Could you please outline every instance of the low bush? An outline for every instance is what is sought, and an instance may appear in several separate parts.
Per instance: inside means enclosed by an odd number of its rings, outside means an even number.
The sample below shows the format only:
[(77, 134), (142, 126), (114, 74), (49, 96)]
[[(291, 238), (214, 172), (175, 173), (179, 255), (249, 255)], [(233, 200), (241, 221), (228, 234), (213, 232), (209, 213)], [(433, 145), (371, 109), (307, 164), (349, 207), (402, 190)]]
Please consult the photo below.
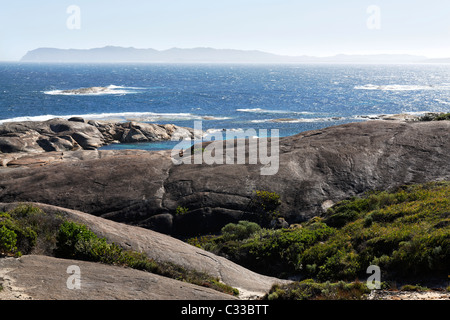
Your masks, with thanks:
[(0, 228), (0, 255), (14, 255), (17, 251), (16, 242), (17, 244), (17, 236), (14, 231), (13, 231), (9, 229), (4, 225)]
[[(330, 222), (336, 227), (335, 233), (323, 244), (315, 244), (304, 251), (300, 256), (300, 263), (304, 265), (305, 276), (316, 277), (321, 280), (348, 280), (363, 276), (367, 267), (372, 264), (380, 265), (385, 277), (406, 277), (446, 273), (450, 263), (450, 228), (441, 222), (446, 219), (450, 210), (450, 184), (446, 182), (421, 185), (409, 186), (390, 192), (371, 193), (361, 200), (342, 202), (330, 211), (325, 221)], [(343, 221), (333, 216), (359, 207), (358, 214), (342, 224), (336, 224), (335, 221)], [(311, 267), (315, 264), (316, 268)]]
[(178, 206), (176, 209), (175, 214), (175, 215), (180, 216), (184, 215), (188, 213), (189, 209), (185, 207)]
[(242, 240), (248, 238), (253, 234), (261, 230), (261, 227), (257, 223), (246, 221), (240, 221), (236, 224), (231, 223), (223, 227), (221, 231), (224, 241), (235, 240)]
[(419, 121), (437, 121), (450, 120), (450, 113), (428, 113), (423, 116), (419, 118)]
[(28, 205), (21, 205), (6, 213), (0, 213), (0, 227), (7, 229), (14, 233), (16, 240), (14, 252), (8, 252), (11, 254), (19, 255), (32, 253), (47, 254), (52, 252), (56, 244), (56, 233), (63, 220), (59, 215), (48, 215), (40, 209), (36, 207)]
[(22, 205), (6, 213), (0, 212), (0, 255), (20, 256), (21, 254), (36, 253), (51, 255), (62, 258), (76, 259), (128, 267), (145, 271), (211, 288), (229, 294), (238, 295), (238, 291), (205, 273), (194, 270), (189, 270), (171, 263), (159, 262), (149, 258), (143, 253), (124, 249), (113, 243), (108, 243), (105, 238), (100, 238), (85, 225), (63, 219), (61, 215), (56, 214), (48, 215), (40, 209), (34, 206)]
[(224, 227), (220, 236), (208, 236), (197, 238), (189, 239), (188, 242), (204, 249), (226, 257), (231, 260), (255, 271), (270, 275), (281, 277), (294, 272), (298, 271), (298, 255), (306, 248), (317, 242), (324, 240), (332, 234), (334, 228), (330, 228), (319, 219), (313, 219), (315, 220), (303, 228), (293, 229), (277, 229), (277, 230), (261, 228), (257, 224), (246, 221), (241, 221), (237, 224), (230, 224)]
[[(450, 182), (440, 182), (420, 185), (405, 186), (394, 190), (378, 192), (371, 192), (362, 197), (343, 201), (331, 208), (323, 218), (315, 217), (294, 229), (282, 229), (274, 230), (263, 228), (251, 234), (247, 238), (221, 235), (204, 237), (196, 245), (226, 257), (250, 269), (264, 274), (282, 277), (299, 275), (323, 281), (352, 281), (358, 278), (367, 278), (366, 270), (369, 265), (377, 265), (381, 268), (383, 279), (395, 279), (446, 275), (450, 264)], [(232, 230), (237, 230), (238, 226), (233, 226)]]
[(405, 285), (400, 288), (401, 291), (407, 291), (420, 292), (427, 291), (431, 290), (429, 288), (418, 285)]
[(113, 243), (109, 244), (104, 238), (100, 238), (96, 235), (84, 225), (73, 222), (67, 221), (62, 224), (57, 236), (57, 247), (55, 251), (56, 256), (63, 258), (77, 259), (116, 265), (124, 266), (154, 273), (175, 279), (184, 281), (202, 286), (206, 286), (225, 293), (237, 295), (239, 292), (235, 289), (204, 273), (193, 270), (189, 270), (175, 264), (166, 262), (158, 262), (149, 258), (143, 253), (129, 250), (125, 250)]
[(248, 211), (255, 216), (255, 219), (258, 224), (265, 227), (269, 225), (272, 220), (279, 217), (279, 213), (278, 209), (281, 204), (281, 196), (275, 192), (271, 192), (263, 190), (257, 190), (252, 197), (248, 206)]
[(365, 299), (366, 295), (371, 292), (364, 283), (358, 282), (344, 283), (346, 282), (341, 281), (334, 283), (329, 282), (321, 283), (316, 282), (311, 279), (310, 279), (299, 282), (295, 282), (285, 285), (274, 285), (264, 299), (269, 300), (360, 300)]

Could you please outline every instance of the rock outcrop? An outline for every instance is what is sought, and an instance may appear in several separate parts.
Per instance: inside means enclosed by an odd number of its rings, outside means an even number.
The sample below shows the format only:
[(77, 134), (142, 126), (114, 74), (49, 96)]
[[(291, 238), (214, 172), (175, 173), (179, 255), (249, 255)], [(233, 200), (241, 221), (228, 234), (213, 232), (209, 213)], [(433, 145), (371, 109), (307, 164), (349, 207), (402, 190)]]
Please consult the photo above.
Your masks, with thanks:
[[(0, 281), (3, 288), (0, 292), (0, 300), (233, 300), (232, 296), (220, 293), (211, 289), (190, 284), (142, 271), (114, 266), (83, 261), (62, 259), (37, 255), (29, 255), (18, 258), (0, 258)], [(67, 282), (71, 274), (66, 271), (71, 266), (77, 266), (80, 271), (80, 288), (76, 289), (68, 287)]]
[[(172, 161), (170, 151), (149, 152), (141, 151), (119, 151), (107, 154), (100, 151), (84, 151), (77, 156), (86, 159), (77, 161), (77, 157), (61, 155), (62, 159), (55, 159), (54, 152), (52, 161), (46, 162), (41, 156), (39, 165), (33, 166), (33, 157), (25, 161), (28, 167), (20, 165), (21, 157), (3, 161), (8, 167), (0, 169), (0, 202), (32, 201), (50, 204), (81, 211), (113, 220), (161, 231), (178, 236), (188, 236), (216, 232), (227, 223), (251, 218), (248, 212), (248, 204), (255, 190), (265, 190), (278, 193), (281, 197), (280, 213), (288, 223), (300, 222), (320, 214), (334, 202), (375, 189), (384, 189), (410, 183), (419, 183), (442, 179), (450, 179), (450, 121), (426, 122), (370, 121), (342, 125), (303, 133), (291, 137), (281, 138), (279, 142), (279, 171), (274, 175), (264, 176), (260, 174), (261, 164), (187, 164), (175, 165)], [(189, 209), (186, 214), (175, 214), (179, 206)], [(186, 151), (184, 157), (190, 157), (190, 153)]]
[[(57, 279), (67, 279), (66, 267), (70, 265), (77, 265), (81, 267), (85, 283), (89, 285), (85, 291), (79, 291), (79, 299), (111, 298), (128, 299), (232, 299), (233, 297), (199, 287), (139, 271), (102, 265), (100, 264), (51, 258), (43, 258), (34, 256), (20, 258), (22, 260), (6, 261), (0, 258), (0, 270), (7, 268), (20, 269), (10, 274), (17, 282), (14, 286), (28, 288), (25, 293), (41, 299), (52, 298), (62, 299), (66, 298), (71, 299), (75, 297), (65, 286), (66, 280), (60, 281), (59, 285), (53, 286)], [(29, 203), (40, 208), (48, 214), (57, 214), (66, 218), (86, 225), (100, 237), (106, 238), (109, 243), (114, 243), (123, 248), (145, 253), (148, 257), (158, 261), (170, 262), (185, 268), (204, 272), (235, 288), (239, 289), (241, 299), (262, 296), (269, 291), (272, 285), (276, 283), (286, 283), (286, 281), (258, 274), (221, 257), (166, 235), (142, 228), (115, 222), (78, 211), (37, 203)], [(20, 203), (0, 203), (0, 211), (10, 211)], [(30, 264), (39, 269), (48, 271), (36, 273), (27, 268)], [(51, 283), (44, 285), (42, 279), (49, 279), (46, 275), (50, 275)], [(136, 287), (140, 287), (142, 292), (132, 292)], [(129, 286), (125, 281), (129, 277)], [(50, 265), (45, 270), (47, 261)], [(105, 287), (104, 281), (110, 287)]]
[(202, 133), (189, 128), (180, 127), (170, 124), (162, 125), (132, 122), (114, 122), (86, 120), (82, 118), (75, 117), (67, 120), (58, 118), (45, 121), (8, 122), (0, 125), (0, 153), (15, 153), (19, 152), (34, 153), (56, 151), (69, 151), (81, 149), (86, 150), (94, 150), (102, 146), (116, 142), (129, 143), (188, 139), (201, 137)]

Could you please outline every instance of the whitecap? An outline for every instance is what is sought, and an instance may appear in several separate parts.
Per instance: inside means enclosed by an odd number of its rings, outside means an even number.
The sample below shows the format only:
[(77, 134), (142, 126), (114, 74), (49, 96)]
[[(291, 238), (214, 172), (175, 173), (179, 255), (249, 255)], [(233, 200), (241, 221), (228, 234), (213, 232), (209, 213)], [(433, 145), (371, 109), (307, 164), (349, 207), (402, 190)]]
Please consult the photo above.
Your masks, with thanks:
[(89, 96), (110, 95), (123, 95), (133, 93), (139, 93), (134, 90), (142, 90), (146, 88), (138, 87), (129, 87), (113, 85), (110, 85), (105, 87), (100, 86), (96, 87), (87, 87), (74, 89), (54, 90), (43, 91), (44, 94), (51, 95), (82, 96)]
[(344, 117), (327, 117), (325, 118), (288, 118), (270, 119), (256, 120), (252, 120), (249, 122), (254, 123), (305, 123), (322, 122), (326, 122), (337, 121), (345, 119)]
[(388, 85), (381, 85), (367, 84), (365, 85), (359, 86), (355, 86), (354, 89), (357, 90), (369, 90), (392, 91), (408, 91), (429, 90), (450, 90), (450, 85), (446, 84), (436, 85), (402, 85), (398, 84)]
[(11, 122), (36, 121), (44, 121), (56, 118), (69, 119), (73, 117), (79, 117), (88, 120), (96, 120), (115, 121), (119, 122), (124, 121), (149, 122), (166, 121), (177, 121), (200, 120), (221, 120), (222, 118), (218, 117), (197, 115), (190, 113), (166, 113), (144, 112), (124, 112), (120, 113), (108, 113), (86, 114), (60, 115), (50, 115), (28, 116), (18, 117), (0, 120), (0, 123)]
[(239, 112), (256, 113), (260, 113), (279, 114), (314, 114), (313, 112), (303, 111), (282, 110), (271, 110), (259, 108), (241, 108), (235, 110)]
[(435, 101), (441, 104), (450, 105), (450, 101), (446, 101), (441, 99), (435, 99)]

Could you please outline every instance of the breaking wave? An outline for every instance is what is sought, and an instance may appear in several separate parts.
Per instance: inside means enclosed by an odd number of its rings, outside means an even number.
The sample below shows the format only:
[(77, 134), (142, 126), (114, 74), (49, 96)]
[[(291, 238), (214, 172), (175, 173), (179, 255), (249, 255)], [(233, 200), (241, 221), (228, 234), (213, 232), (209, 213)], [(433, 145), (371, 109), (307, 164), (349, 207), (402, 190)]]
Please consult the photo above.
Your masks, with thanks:
[(253, 113), (270, 114), (314, 114), (314, 112), (300, 111), (280, 110), (270, 110), (259, 108), (247, 108), (242, 109), (236, 109), (236, 111), (241, 112)]
[(119, 122), (124, 121), (149, 122), (164, 121), (176, 121), (199, 120), (211, 121), (218, 120), (225, 120), (230, 118), (224, 117), (220, 117), (197, 115), (190, 113), (165, 113), (143, 112), (125, 112), (121, 113), (103, 113), (93, 114), (71, 115), (49, 115), (31, 116), (17, 117), (8, 119), (0, 120), (0, 124), (7, 122), (39, 121), (44, 121), (57, 118), (69, 119), (73, 117), (80, 117), (89, 120), (96, 120), (115, 121)]
[(355, 115), (343, 117), (332, 116), (332, 117), (301, 118), (287, 118), (269, 119), (251, 120), (250, 123), (308, 123), (323, 122), (348, 121), (354, 121), (352, 120), (360, 121), (381, 120), (400, 119), (404, 119), (409, 117), (419, 117), (431, 112), (432, 111), (406, 111), (396, 114), (375, 114)]
[(344, 117), (329, 117), (327, 118), (297, 118), (299, 119), (293, 118), (287, 118), (271, 119), (253, 120), (250, 122), (255, 123), (299, 123), (318, 122), (322, 122), (339, 121), (345, 119)]
[(80, 96), (87, 96), (110, 95), (123, 95), (133, 93), (138, 93), (138, 90), (142, 90), (146, 88), (134, 87), (128, 87), (111, 85), (104, 87), (91, 87), (74, 89), (62, 90), (54, 90), (44, 91), (44, 94), (51, 95), (64, 95), (71, 96), (75, 95)]
[(383, 85), (365, 84), (367, 85), (359, 86), (355, 86), (354, 89), (359, 90), (371, 90), (392, 91), (408, 91), (431, 90), (450, 90), (450, 84), (434, 85)]

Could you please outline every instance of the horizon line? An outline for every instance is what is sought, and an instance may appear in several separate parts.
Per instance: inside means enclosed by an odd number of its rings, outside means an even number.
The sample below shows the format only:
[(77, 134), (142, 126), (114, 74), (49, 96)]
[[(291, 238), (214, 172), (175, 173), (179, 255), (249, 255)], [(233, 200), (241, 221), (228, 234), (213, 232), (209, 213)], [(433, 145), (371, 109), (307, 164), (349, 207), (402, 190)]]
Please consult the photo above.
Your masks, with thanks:
[[(415, 63), (439, 62), (439, 60), (450, 60), (450, 56), (431, 57), (427, 55), (419, 54), (411, 52), (392, 53), (384, 52), (358, 53), (348, 53), (343, 52), (331, 54), (321, 55), (299, 54), (301, 55), (283, 54), (276, 53), (255, 49), (216, 48), (208, 46), (186, 47), (171, 47), (166, 49), (142, 48), (131, 46), (109, 45), (99, 47), (83, 48), (68, 48), (46, 47), (40, 47), (27, 51), (23, 56), (18, 59), (4, 60), (0, 60), (0, 62), (34, 62), (21, 60), (31, 52), (42, 49), (66, 51), (85, 51), (98, 50), (112, 48), (134, 50), (151, 50), (160, 53), (170, 52), (172, 50), (197, 50), (226, 51), (232, 51), (246, 53), (255, 53), (271, 55), (275, 58), (278, 57), (288, 59), (302, 58), (307, 59), (318, 59), (318, 61), (290, 61), (283, 62), (269, 61), (266, 63), (328, 63), (334, 61), (320, 61), (320, 59), (330, 59), (343, 57), (368, 58), (399, 57), (403, 56), (412, 58), (423, 59), (423, 62), (419, 61), (409, 61), (403, 62), (408, 64)], [(118, 60), (107, 63), (125, 63), (129, 62), (140, 63), (158, 63), (158, 61), (134, 61)], [(367, 61), (355, 61), (354, 63), (403, 63), (401, 62), (377, 61), (373, 62)], [(192, 61), (192, 63), (221, 63), (220, 61)], [(159, 63), (183, 63), (184, 62), (169, 61), (162, 61)], [(339, 61), (337, 63), (353, 63), (351, 61)], [(231, 63), (239, 63), (237, 60)], [(259, 64), (265, 62), (254, 62)], [(184, 63), (190, 63), (186, 60)], [(50, 63), (52, 61), (44, 61)], [(59, 61), (54, 61), (56, 64)], [(71, 63), (68, 60), (66, 63)], [(222, 63), (227, 63), (225, 60)], [(90, 63), (88, 60), (86, 63)], [(448, 63), (444, 61), (443, 63)]]

